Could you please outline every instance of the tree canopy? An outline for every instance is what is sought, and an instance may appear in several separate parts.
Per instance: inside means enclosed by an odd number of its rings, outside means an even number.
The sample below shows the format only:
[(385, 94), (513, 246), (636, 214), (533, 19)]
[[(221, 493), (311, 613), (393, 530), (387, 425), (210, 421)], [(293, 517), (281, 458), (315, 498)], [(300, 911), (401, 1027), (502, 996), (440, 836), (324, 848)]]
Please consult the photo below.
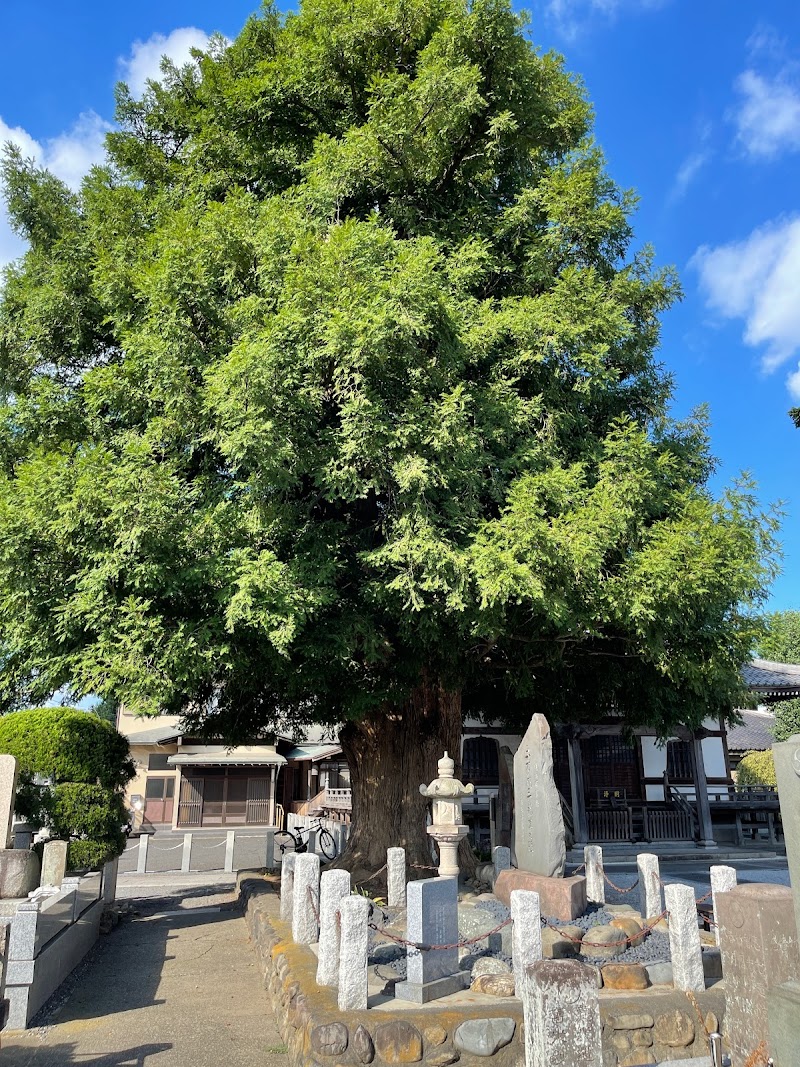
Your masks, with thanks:
[[(765, 617), (766, 631), (759, 637), (758, 652), (762, 657), (778, 662), (798, 664), (800, 660), (800, 611), (783, 611), (770, 613)], [(778, 741), (784, 741), (800, 732), (800, 697), (788, 700), (776, 702), (773, 706), (775, 717), (774, 737)]]
[(677, 280), (632, 243), (633, 194), (614, 185), (592, 135), (592, 112), (581, 84), (557, 55), (536, 50), (506, 0), (309, 0), (287, 17), (266, 6), (230, 45), (220, 39), (182, 70), (169, 65), (139, 100), (119, 87), (117, 131), (109, 135), (107, 164), (90, 172), (77, 195), (8, 147), (3, 175), (10, 218), (30, 249), (7, 273), (0, 308), (0, 614), (3, 698), (9, 707), (62, 688), (122, 700), (130, 710), (179, 712), (234, 742), (280, 720), (379, 721), (425, 686), (461, 693), (487, 714), (589, 717), (611, 708), (662, 730), (732, 708), (758, 625), (753, 613), (773, 572), (774, 526), (746, 482), (715, 498), (707, 484), (714, 467), (702, 412), (681, 425), (668, 420), (671, 380), (656, 359), (660, 315), (680, 295)]

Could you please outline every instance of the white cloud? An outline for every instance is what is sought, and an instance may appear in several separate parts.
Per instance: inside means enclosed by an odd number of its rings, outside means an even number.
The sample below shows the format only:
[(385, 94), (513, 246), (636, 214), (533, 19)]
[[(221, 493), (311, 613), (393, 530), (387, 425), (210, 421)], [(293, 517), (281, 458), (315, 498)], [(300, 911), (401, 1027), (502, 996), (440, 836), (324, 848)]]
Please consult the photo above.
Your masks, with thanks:
[(134, 42), (129, 56), (118, 60), (119, 77), (128, 84), (132, 94), (137, 98), (143, 94), (148, 80), (160, 81), (162, 76), (161, 69), (161, 59), (165, 54), (179, 67), (191, 61), (191, 49), (207, 50), (210, 37), (201, 30), (193, 27), (184, 27), (173, 30), (168, 36), (157, 33), (144, 42), (138, 40)]
[[(24, 157), (33, 159), (38, 165), (46, 168), (61, 179), (72, 189), (78, 189), (82, 178), (93, 165), (102, 162), (104, 155), (104, 135), (113, 127), (93, 111), (82, 113), (69, 130), (43, 142), (36, 141), (23, 127), (11, 127), (0, 118), (0, 145), (9, 141), (18, 146)], [(0, 268), (21, 255), (25, 249), (25, 244), (12, 230), (3, 205), (0, 209)]]
[(740, 105), (734, 116), (737, 128), (737, 138), (751, 157), (766, 159), (774, 158), (782, 152), (800, 150), (800, 83), (794, 78), (791, 68), (785, 68), (774, 77), (766, 77), (749, 68), (736, 79), (736, 89), (741, 98)]
[(706, 150), (701, 150), (692, 153), (684, 160), (677, 172), (669, 198), (674, 201), (682, 198), (695, 178), (710, 159), (712, 154)]
[(610, 18), (627, 13), (638, 13), (655, 10), (668, 4), (671, 0), (547, 0), (545, 8), (547, 14), (556, 25), (561, 34), (570, 39), (576, 37), (585, 26), (586, 21), (593, 15), (597, 14)]
[[(773, 221), (755, 230), (743, 240), (712, 248), (703, 245), (693, 256), (690, 265), (698, 271), (708, 306), (727, 318), (744, 320), (744, 343), (764, 349), (760, 363), (766, 372), (771, 372), (792, 358), (800, 349), (800, 303), (798, 299), (797, 280), (800, 276), (800, 215)], [(789, 376), (787, 383), (795, 396), (800, 400), (800, 370)]]

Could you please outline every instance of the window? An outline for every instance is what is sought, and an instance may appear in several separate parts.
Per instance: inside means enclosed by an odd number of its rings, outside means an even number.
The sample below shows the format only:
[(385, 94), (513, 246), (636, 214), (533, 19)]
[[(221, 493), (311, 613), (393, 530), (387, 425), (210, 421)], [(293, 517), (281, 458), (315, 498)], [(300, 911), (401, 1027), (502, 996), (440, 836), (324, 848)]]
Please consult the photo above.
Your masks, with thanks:
[(175, 781), (174, 777), (155, 777), (153, 778), (148, 778), (145, 787), (145, 796), (146, 800), (161, 800), (173, 798)]
[(671, 781), (694, 781), (691, 747), (690, 741), (672, 740), (667, 743), (667, 764), (666, 768), (668, 777)]
[(157, 754), (150, 754), (148, 758), (148, 771), (163, 771), (172, 769), (169, 764), (168, 761), (170, 757), (169, 754), (155, 753)]

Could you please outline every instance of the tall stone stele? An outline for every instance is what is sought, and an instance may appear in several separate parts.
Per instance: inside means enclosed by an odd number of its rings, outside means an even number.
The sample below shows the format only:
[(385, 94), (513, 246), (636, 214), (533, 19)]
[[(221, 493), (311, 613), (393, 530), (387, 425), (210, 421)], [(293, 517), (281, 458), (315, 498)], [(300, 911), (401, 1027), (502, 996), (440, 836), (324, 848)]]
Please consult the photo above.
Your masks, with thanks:
[(560, 799), (554, 780), (552, 742), (549, 724), (544, 716), (536, 713), (514, 757), (514, 845), (517, 865), (520, 870), (551, 877), (563, 877), (566, 860), (565, 829)]
[(420, 785), (420, 793), (432, 801), (432, 825), (427, 827), (427, 833), (436, 841), (439, 848), (440, 860), (438, 872), (441, 877), (459, 877), (459, 868), (457, 854), (460, 841), (468, 834), (468, 828), (463, 824), (462, 809), (462, 798), (474, 795), (474, 784), (465, 785), (454, 777), (455, 765), (445, 750), (444, 756), (438, 763), (439, 777), (428, 786)]

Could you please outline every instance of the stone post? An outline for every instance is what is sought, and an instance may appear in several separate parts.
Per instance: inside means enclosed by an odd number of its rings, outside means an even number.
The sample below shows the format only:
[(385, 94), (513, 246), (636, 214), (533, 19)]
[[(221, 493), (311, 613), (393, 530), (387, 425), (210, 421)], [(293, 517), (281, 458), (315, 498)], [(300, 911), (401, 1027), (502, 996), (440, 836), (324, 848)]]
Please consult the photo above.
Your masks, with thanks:
[(522, 999), (526, 971), (528, 967), (542, 959), (542, 937), (540, 899), (538, 892), (523, 890), (512, 890), (510, 896), (510, 906), (512, 921), (512, 954), (516, 996)]
[(181, 873), (189, 873), (191, 868), (191, 854), (193, 837), (191, 833), (184, 833), (183, 846), (181, 856)]
[[(794, 902), (797, 930), (800, 931), (800, 735), (796, 735), (773, 746), (782, 822)], [(800, 1017), (800, 980), (786, 982), (770, 991), (768, 998), (768, 1013), (770, 1048), (776, 1067), (795, 1067), (797, 1060), (797, 1028)], [(792, 979), (800, 979), (800, 974), (794, 973)]]
[(139, 845), (137, 859), (137, 874), (146, 873), (147, 862), (150, 834), (142, 834), (139, 838)]
[(235, 843), (235, 831), (231, 830), (226, 833), (224, 868), (224, 872), (232, 872), (233, 868), (234, 851)]
[(643, 919), (651, 919), (661, 914), (664, 909), (660, 879), (659, 861), (657, 855), (645, 853), (638, 853), (637, 858), (640, 910)]
[[(731, 1048), (733, 1067), (742, 1067), (759, 1042), (768, 1040), (767, 1004), (775, 987), (800, 977), (800, 962), (791, 889), (784, 886), (754, 883), (741, 885), (718, 895), (717, 916), (719, 924), (719, 939), (726, 996), (727, 1037)], [(795, 1017), (793, 1053), (792, 1067), (797, 1063), (797, 1021)]]
[(320, 859), (315, 855), (304, 853), (296, 856), (294, 880), (292, 916), (292, 939), (298, 944), (312, 944), (318, 942), (319, 928), (317, 915), (319, 904)]
[(268, 829), (265, 834), (265, 866), (267, 870), (274, 870), (275, 866), (275, 833), (274, 829)]
[(119, 856), (108, 862), (103, 866), (102, 885), (102, 899), (107, 905), (115, 902), (118, 879)]
[(287, 852), (282, 855), (281, 867), (280, 914), (281, 921), (291, 922), (293, 911), (293, 898), (295, 867), (297, 854), (293, 852)]
[(317, 840), (318, 832), (315, 830), (310, 830), (308, 833), (307, 848), (309, 853), (316, 854), (317, 848)]
[(497, 878), (502, 871), (511, 868), (511, 851), (509, 847), (501, 846), (496, 846), (492, 851), (493, 864), (494, 870), (494, 877)]
[[(407, 939), (415, 944), (448, 945), (458, 942), (458, 885), (456, 877), (440, 878), (411, 881), (407, 887)], [(409, 947), (407, 953), (407, 980), (394, 986), (396, 998), (423, 1004), (463, 989), (469, 983), (469, 973), (459, 971), (458, 948), (453, 948), (422, 951)]]
[(406, 903), (406, 860), (405, 849), (400, 847), (395, 847), (387, 849), (387, 900), (388, 906), (402, 908)]
[(542, 960), (527, 967), (522, 997), (525, 1029), (525, 1067), (602, 1067), (602, 1033), (596, 976), (593, 969), (575, 961)]
[(712, 865), (710, 869), (710, 880), (711, 884), (714, 930), (716, 944), (720, 945), (717, 909), (717, 897), (719, 893), (728, 892), (735, 888), (737, 884), (737, 873), (734, 867), (722, 865)]
[(365, 898), (355, 894), (341, 899), (339, 907), (341, 925), (338, 986), (338, 1007), (340, 1011), (358, 1011), (367, 1009), (368, 987), (368, 923), (370, 911), (370, 902)]
[(340, 926), (339, 909), (342, 899), (349, 897), (351, 889), (349, 871), (333, 869), (322, 873), (320, 881), (320, 904), (319, 908), (320, 924), (316, 981), (319, 986), (334, 986), (338, 983), (340, 947)]
[(669, 883), (665, 888), (666, 907), (669, 912), (669, 932), (670, 948), (673, 970), (673, 981), (675, 988), (683, 991), (702, 992), (705, 988), (705, 982), (698, 922), (698, 916), (693, 886)]
[(0, 758), (0, 849), (5, 849), (11, 847), (12, 839), (12, 829), (16, 791), (18, 772), (16, 758), (10, 755), (2, 754)]
[(584, 848), (584, 859), (586, 879), (587, 903), (605, 904), (605, 888), (602, 847), (595, 845), (589, 845)]

